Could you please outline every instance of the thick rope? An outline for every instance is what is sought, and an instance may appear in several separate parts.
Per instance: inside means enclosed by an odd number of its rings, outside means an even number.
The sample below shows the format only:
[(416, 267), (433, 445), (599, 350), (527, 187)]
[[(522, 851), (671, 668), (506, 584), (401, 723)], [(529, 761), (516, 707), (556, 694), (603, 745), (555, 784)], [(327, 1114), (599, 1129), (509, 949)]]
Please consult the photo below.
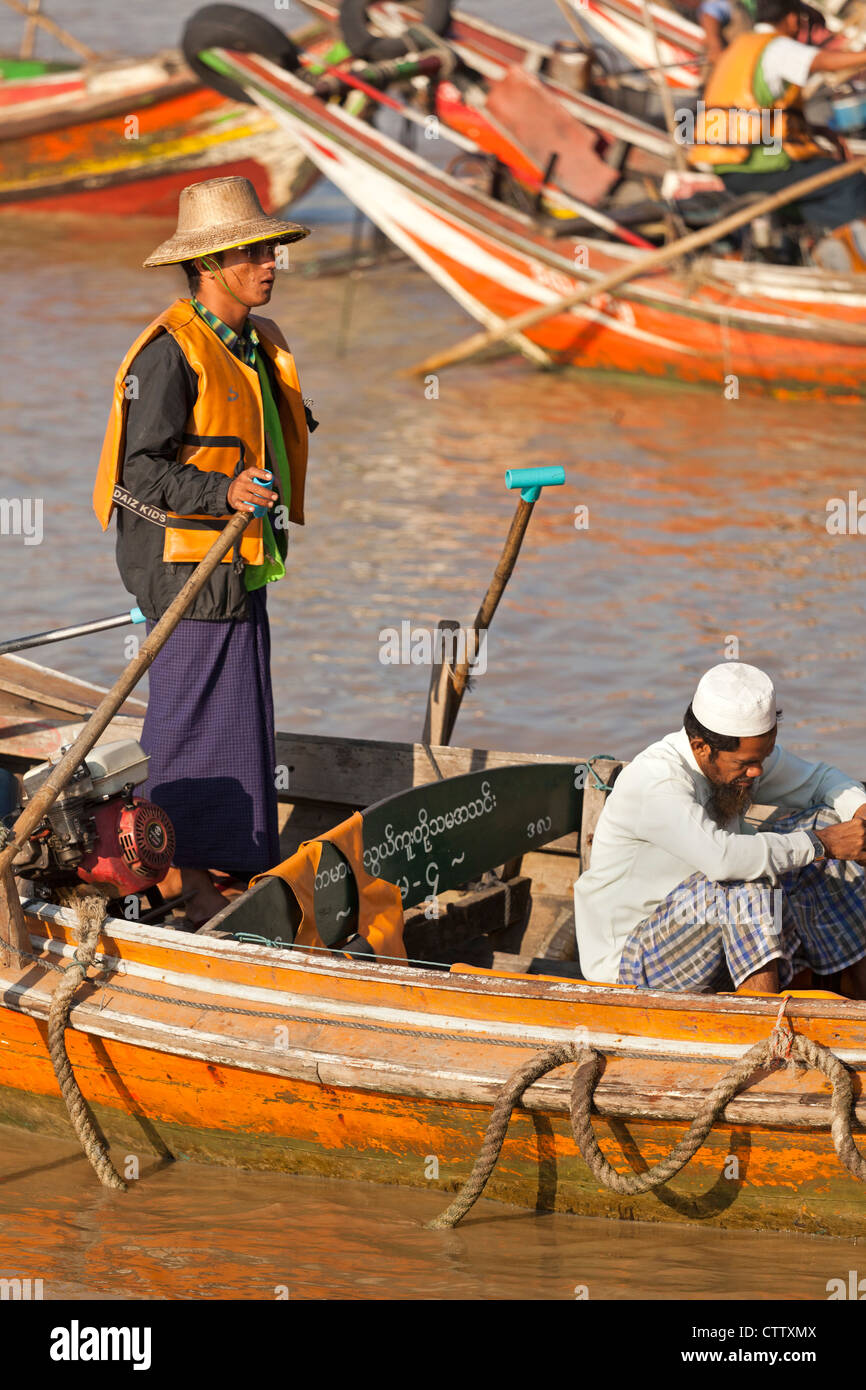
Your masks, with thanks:
[(619, 1173), (606, 1159), (599, 1148), (591, 1121), (592, 1098), (600, 1075), (601, 1057), (594, 1049), (571, 1043), (558, 1044), (536, 1054), (513, 1073), (498, 1096), (480, 1151), (469, 1178), (448, 1208), (429, 1224), (430, 1230), (455, 1227), (482, 1193), (498, 1159), (514, 1106), (533, 1082), (566, 1062), (577, 1062), (571, 1090), (571, 1120), (575, 1143), (596, 1180), (621, 1195), (638, 1195), (665, 1184), (683, 1168), (703, 1144), (715, 1122), (735, 1095), (755, 1073), (782, 1061), (802, 1063), (825, 1074), (832, 1084), (831, 1135), (838, 1158), (853, 1176), (866, 1183), (866, 1162), (854, 1142), (851, 1124), (853, 1089), (850, 1073), (830, 1049), (781, 1027), (782, 1006), (778, 1023), (767, 1040), (749, 1049), (713, 1088), (686, 1133), (666, 1157), (643, 1173)]
[(117, 1172), (106, 1149), (97, 1134), (85, 1101), (74, 1075), (65, 1044), (65, 1034), (73, 999), (94, 959), (100, 927), (107, 916), (104, 897), (92, 894), (85, 897), (71, 897), (67, 905), (76, 908), (79, 921), (79, 944), (72, 963), (63, 971), (63, 977), (53, 993), (48, 1018), (48, 1041), (51, 1060), (73, 1128), (89, 1161), (103, 1186), (125, 1191), (128, 1186)]
[(469, 1177), (450, 1206), (428, 1225), (429, 1230), (455, 1227), (482, 1193), (498, 1159), (513, 1109), (527, 1088), (545, 1074), (568, 1062), (580, 1060), (587, 1053), (587, 1049), (569, 1042), (554, 1045), (537, 1053), (514, 1071), (497, 1097), (481, 1149)]

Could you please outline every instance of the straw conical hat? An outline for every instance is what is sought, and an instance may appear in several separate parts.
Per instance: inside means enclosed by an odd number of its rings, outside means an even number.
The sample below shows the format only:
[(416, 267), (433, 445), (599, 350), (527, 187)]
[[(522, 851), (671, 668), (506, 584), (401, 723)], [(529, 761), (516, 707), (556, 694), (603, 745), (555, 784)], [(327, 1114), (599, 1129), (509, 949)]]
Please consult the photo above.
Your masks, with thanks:
[(180, 192), (177, 228), (173, 236), (159, 246), (143, 263), (145, 268), (173, 264), (211, 253), (261, 241), (294, 241), (309, 236), (310, 228), (265, 215), (252, 183), (244, 177), (229, 176), (188, 185)]

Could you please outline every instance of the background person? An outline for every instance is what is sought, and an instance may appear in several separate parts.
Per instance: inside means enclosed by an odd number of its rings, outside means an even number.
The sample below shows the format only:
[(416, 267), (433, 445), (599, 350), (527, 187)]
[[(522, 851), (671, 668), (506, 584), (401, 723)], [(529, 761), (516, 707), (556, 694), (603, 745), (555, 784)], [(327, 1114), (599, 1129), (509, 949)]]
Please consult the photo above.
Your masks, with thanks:
[[(839, 143), (835, 157), (819, 145), (800, 108), (803, 87), (811, 75), (820, 72), (852, 74), (866, 69), (866, 52), (821, 49), (797, 41), (801, 10), (798, 0), (757, 0), (755, 30), (738, 36), (722, 53), (709, 78), (695, 123), (695, 138), (688, 155), (691, 164), (712, 168), (732, 194), (769, 194), (835, 166), (845, 153)], [(835, 270), (866, 271), (866, 176), (858, 173), (799, 200), (795, 205), (818, 237), (832, 232), (835, 245), (821, 247), (815, 258)], [(769, 124), (773, 139), (766, 141), (767, 121), (748, 117), (747, 112), (771, 112)], [(714, 130), (722, 113), (729, 143), (719, 142)]]

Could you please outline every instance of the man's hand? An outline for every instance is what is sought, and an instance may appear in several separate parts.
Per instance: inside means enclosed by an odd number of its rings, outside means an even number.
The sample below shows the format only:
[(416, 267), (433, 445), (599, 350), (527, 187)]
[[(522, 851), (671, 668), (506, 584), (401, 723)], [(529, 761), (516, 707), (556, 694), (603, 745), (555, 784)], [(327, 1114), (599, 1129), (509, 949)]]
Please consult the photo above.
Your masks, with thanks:
[(828, 827), (815, 833), (825, 847), (828, 857), (843, 860), (851, 860), (866, 865), (866, 804), (858, 810), (850, 821)]
[(268, 510), (277, 499), (278, 494), (255, 482), (256, 476), (265, 479), (269, 482), (272, 476), (269, 471), (260, 466), (247, 468), (232, 481), (227, 492), (227, 502), (234, 511), (252, 511), (255, 506), (265, 506)]

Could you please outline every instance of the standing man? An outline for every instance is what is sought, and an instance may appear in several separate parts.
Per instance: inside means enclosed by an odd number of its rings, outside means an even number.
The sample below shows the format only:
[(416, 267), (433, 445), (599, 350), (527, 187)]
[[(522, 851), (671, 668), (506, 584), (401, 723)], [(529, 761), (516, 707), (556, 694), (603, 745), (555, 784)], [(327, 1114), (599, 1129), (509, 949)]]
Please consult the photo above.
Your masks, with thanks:
[(316, 427), (301, 397), (295, 362), (277, 325), (250, 313), (271, 300), (279, 245), (308, 236), (308, 228), (266, 216), (249, 180), (229, 176), (191, 185), (181, 192), (177, 230), (144, 262), (145, 267), (182, 265), (191, 295), (175, 301), (138, 336), (118, 369), (94, 495), (94, 509), (105, 530), (117, 505), (117, 560), (122, 580), (153, 627), (235, 511), (256, 513), (240, 542), (216, 570), (152, 665), (142, 744), (151, 757), (147, 795), (169, 813), (177, 833), (176, 857), (190, 925), (199, 926), (227, 905), (209, 871), (218, 870), (246, 879), (279, 861), (269, 629), (264, 588), (285, 577), (289, 521), (302, 525), (308, 430)]
[[(685, 714), (684, 727), (643, 751), (620, 774), (598, 820), (589, 869), (575, 883), (575, 915), (581, 966), (586, 979), (673, 991), (708, 992), (732, 989), (775, 994), (803, 970), (841, 978), (830, 987), (858, 999), (866, 998), (866, 795), (863, 785), (828, 764), (809, 764), (776, 744), (778, 717), (773, 683), (765, 673), (745, 663), (724, 662), (705, 673)], [(755, 800), (787, 808), (789, 814), (766, 830), (749, 833), (742, 816)]]

